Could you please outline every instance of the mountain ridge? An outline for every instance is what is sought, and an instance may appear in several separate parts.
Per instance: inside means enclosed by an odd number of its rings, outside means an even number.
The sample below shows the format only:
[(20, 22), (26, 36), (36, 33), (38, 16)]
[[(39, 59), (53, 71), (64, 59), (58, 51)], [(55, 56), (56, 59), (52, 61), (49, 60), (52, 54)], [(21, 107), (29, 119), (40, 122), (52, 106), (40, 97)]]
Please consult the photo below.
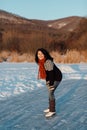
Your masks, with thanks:
[[(59, 23), (66, 21), (64, 22), (71, 21), (69, 22), (74, 21), (78, 19), (79, 19), (79, 22), (82, 18), (86, 18), (84, 17), (74, 16), (62, 18), (53, 20), (45, 20), (31, 19), (25, 18), (21, 16), (11, 13), (10, 13), (6, 11), (0, 10), (0, 19), (4, 19), (4, 23), (5, 21), (6, 23), (5, 19), (6, 20), (10, 23), (11, 22), (12, 23), (16, 23), (17, 25), (16, 21), (17, 22), (18, 19), (18, 24), (21, 24), (22, 23), (23, 25), (23, 21), (26, 25), (28, 22), (28, 24), (32, 23), (30, 24), (36, 24), (34, 23), (39, 24), (40, 23), (42, 25), (48, 25), (46, 26), (51, 27), (53, 26), (51, 24), (55, 25), (53, 27), (55, 28), (57, 27), (55, 27), (56, 23), (60, 22)], [(62, 25), (57, 25), (60, 26)]]

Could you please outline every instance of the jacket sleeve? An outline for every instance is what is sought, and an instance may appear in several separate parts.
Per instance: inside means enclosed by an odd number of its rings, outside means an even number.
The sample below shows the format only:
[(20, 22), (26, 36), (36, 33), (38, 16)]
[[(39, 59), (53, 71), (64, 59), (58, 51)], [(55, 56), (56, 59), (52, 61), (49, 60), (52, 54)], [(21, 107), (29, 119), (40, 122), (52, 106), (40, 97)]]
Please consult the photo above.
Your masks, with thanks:
[(54, 64), (51, 60), (47, 60), (44, 65), (46, 72), (47, 78), (46, 76), (46, 81), (49, 81), (49, 86), (52, 86), (54, 83), (54, 72), (53, 67), (54, 69)]

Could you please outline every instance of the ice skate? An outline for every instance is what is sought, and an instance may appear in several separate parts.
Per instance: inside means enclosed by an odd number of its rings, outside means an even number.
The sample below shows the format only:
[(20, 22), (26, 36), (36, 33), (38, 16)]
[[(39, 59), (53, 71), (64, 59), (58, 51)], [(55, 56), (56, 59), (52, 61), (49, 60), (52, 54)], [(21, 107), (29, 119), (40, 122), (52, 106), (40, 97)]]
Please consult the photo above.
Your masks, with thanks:
[(48, 118), (53, 116), (57, 113), (55, 112), (49, 112), (44, 116)]
[(45, 108), (44, 113), (48, 113), (49, 112), (49, 108), (47, 109), (46, 110)]

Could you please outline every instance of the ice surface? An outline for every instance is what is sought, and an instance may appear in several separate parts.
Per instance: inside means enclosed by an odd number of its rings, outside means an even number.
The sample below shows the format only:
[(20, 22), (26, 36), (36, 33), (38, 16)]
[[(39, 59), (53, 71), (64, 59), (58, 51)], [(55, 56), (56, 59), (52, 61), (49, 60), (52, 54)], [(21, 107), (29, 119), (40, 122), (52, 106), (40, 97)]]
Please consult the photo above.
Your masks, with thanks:
[(56, 102), (56, 108), (57, 114), (53, 118), (47, 119), (46, 119), (44, 115), (43, 110), (48, 107), (48, 93), (45, 85), (45, 81), (43, 80), (39, 80), (37, 79), (38, 67), (35, 63), (0, 63), (0, 130), (87, 130), (87, 64), (82, 63), (80, 64), (57, 64), (57, 65), (61, 70), (63, 74), (63, 79), (61, 83), (55, 92)]

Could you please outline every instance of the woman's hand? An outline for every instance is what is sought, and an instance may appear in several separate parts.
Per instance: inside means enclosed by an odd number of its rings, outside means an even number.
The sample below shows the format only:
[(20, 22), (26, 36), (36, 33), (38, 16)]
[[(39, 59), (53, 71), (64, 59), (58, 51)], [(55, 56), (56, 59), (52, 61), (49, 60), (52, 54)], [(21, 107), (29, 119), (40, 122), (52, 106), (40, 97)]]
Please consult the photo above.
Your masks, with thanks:
[(47, 82), (46, 80), (46, 84), (48, 87), (50, 82), (48, 80)]
[(54, 86), (49, 86), (49, 90), (54, 90)]

